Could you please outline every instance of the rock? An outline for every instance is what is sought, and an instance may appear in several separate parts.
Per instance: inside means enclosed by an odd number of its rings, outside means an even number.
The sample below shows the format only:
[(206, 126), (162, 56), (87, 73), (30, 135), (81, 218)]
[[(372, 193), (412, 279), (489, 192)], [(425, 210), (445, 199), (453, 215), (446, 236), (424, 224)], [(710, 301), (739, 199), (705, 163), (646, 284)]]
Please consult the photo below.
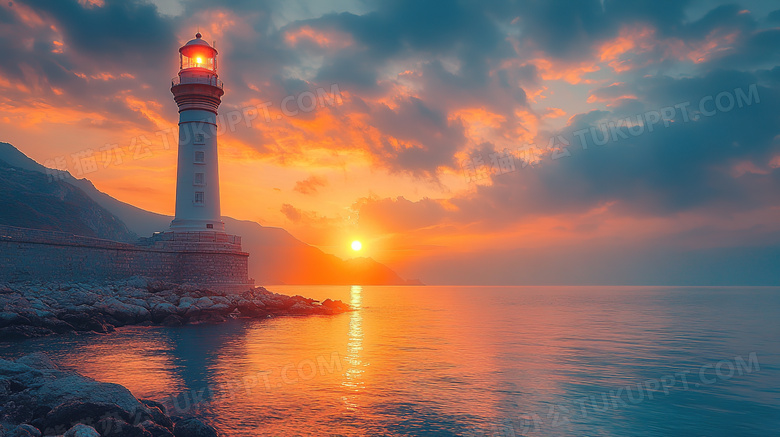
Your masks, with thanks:
[(168, 283), (164, 281), (155, 280), (148, 281), (146, 289), (151, 293), (156, 293), (175, 288), (173, 284)]
[(148, 278), (139, 276), (135, 276), (126, 280), (127, 286), (140, 289), (146, 289), (150, 291), (149, 288), (150, 282)]
[(97, 422), (96, 429), (102, 437), (152, 437), (151, 433), (140, 426), (134, 426), (124, 421), (112, 417), (108, 417)]
[(42, 369), (57, 370), (58, 366), (44, 353), (37, 352), (18, 358), (15, 362), (23, 365), (37, 369)]
[(195, 305), (196, 305), (200, 308), (206, 310), (210, 309), (214, 304), (212, 300), (207, 297), (201, 297), (195, 301)]
[(141, 423), (141, 427), (152, 435), (152, 437), (174, 437), (174, 435), (170, 429), (162, 426), (152, 421), (146, 421)]
[(16, 312), (2, 311), (0, 314), (0, 328), (2, 328), (13, 325), (29, 325), (30, 321)]
[(114, 404), (106, 402), (92, 402), (70, 401), (53, 408), (43, 420), (43, 429), (46, 431), (47, 435), (58, 429), (68, 429), (80, 423), (94, 423), (102, 418), (111, 417), (127, 421), (132, 420), (129, 412)]
[(166, 319), (168, 316), (177, 314), (177, 307), (170, 303), (161, 303), (154, 306), (151, 311), (152, 321), (156, 323), (159, 323)]
[(222, 296), (210, 296), (210, 298), (215, 305), (219, 305), (234, 306), (234, 304), (229, 298)]
[(201, 311), (201, 312), (192, 316), (189, 320), (190, 323), (223, 323), (226, 319), (223, 315), (213, 311)]
[(77, 424), (68, 430), (64, 435), (64, 437), (101, 437), (100, 435), (93, 427), (82, 424)]
[(140, 308), (135, 308), (135, 306), (126, 304), (116, 298), (113, 297), (97, 303), (95, 307), (105, 314), (114, 318), (122, 325), (134, 323), (136, 320), (136, 314)]
[(200, 315), (202, 311), (199, 307), (195, 305), (191, 305), (184, 314), (183, 316), (185, 319), (190, 320), (197, 319)]
[(0, 380), (10, 380), (5, 390), (7, 394), (0, 401), (0, 412), (3, 421), (15, 423), (31, 422), (48, 435), (52, 435), (46, 427), (60, 427), (56, 434), (61, 434), (80, 421), (80, 417), (97, 418), (106, 413), (114, 413), (127, 418), (140, 421), (152, 419), (147, 410), (126, 388), (116, 384), (101, 383), (73, 372), (56, 369), (49, 360), (37, 355), (22, 358), (16, 361), (0, 360)]
[(54, 331), (47, 328), (25, 325), (16, 325), (14, 326), (8, 326), (0, 329), (0, 337), (4, 340), (15, 340), (49, 336), (54, 334)]
[(147, 407), (151, 407), (158, 408), (163, 414), (167, 414), (167, 411), (165, 405), (159, 402), (158, 402), (151, 400), (138, 400)]
[(150, 306), (146, 298), (147, 296), (145, 292), (143, 295), (144, 298), (128, 297), (124, 297), (120, 299), (123, 303), (136, 306), (141, 307), (147, 310), (150, 310)]
[(326, 299), (326, 300), (322, 302), (322, 306), (331, 310), (341, 312), (349, 311), (351, 308), (346, 304), (340, 301), (334, 301), (330, 299)]
[(196, 300), (190, 297), (182, 297), (179, 301), (178, 305), (177, 312), (179, 315), (183, 315), (194, 305), (195, 301)]
[(175, 437), (218, 437), (215, 429), (205, 424), (197, 418), (189, 418), (187, 419), (182, 419), (176, 422), (175, 421), (173, 433)]
[(52, 318), (46, 319), (42, 319), (40, 325), (45, 328), (49, 329), (56, 333), (61, 333), (74, 332), (75, 328), (68, 323), (62, 320), (57, 319), (52, 316)]
[(167, 290), (162, 292), (161, 292), (155, 296), (159, 297), (171, 304), (178, 306), (180, 300), (180, 296), (171, 290)]
[(41, 431), (31, 425), (27, 424), (21, 424), (14, 428), (8, 435), (8, 437), (41, 437), (42, 435)]
[(77, 331), (92, 331), (100, 333), (114, 332), (114, 326), (106, 321), (104, 316), (90, 308), (81, 310), (68, 309), (67, 313), (60, 316), (60, 319), (68, 323)]
[(260, 306), (253, 302), (245, 300), (238, 303), (238, 308), (239, 312), (242, 316), (258, 318), (259, 317), (264, 317), (267, 313), (264, 305)]
[(211, 306), (210, 311), (225, 315), (227, 315), (231, 313), (235, 308), (234, 306), (227, 304), (219, 303), (215, 303), (215, 304)]
[(183, 318), (177, 315), (170, 315), (163, 320), (161, 324), (164, 326), (173, 327), (181, 326), (185, 323)]
[(147, 405), (144, 401), (140, 401), (145, 404), (151, 416), (151, 420), (155, 423), (171, 430), (173, 429), (173, 423), (169, 417), (165, 413), (164, 406), (160, 405), (160, 407), (152, 405)]
[(303, 302), (296, 302), (288, 309), (291, 313), (296, 314), (303, 314), (312, 313), (313, 311), (313, 307)]

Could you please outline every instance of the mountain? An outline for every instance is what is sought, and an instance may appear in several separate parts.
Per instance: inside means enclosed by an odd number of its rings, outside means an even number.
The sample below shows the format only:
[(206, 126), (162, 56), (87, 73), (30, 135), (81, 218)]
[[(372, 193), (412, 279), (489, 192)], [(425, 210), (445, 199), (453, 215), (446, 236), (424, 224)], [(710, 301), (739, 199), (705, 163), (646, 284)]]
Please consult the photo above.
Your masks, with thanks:
[(57, 231), (124, 242), (136, 241), (137, 236), (127, 228), (122, 221), (89, 197), (82, 190), (63, 181), (53, 180), (41, 172), (13, 166), (4, 160), (0, 162), (0, 190), (3, 194), (0, 198), (0, 224), (4, 225)]
[[(419, 281), (407, 281), (385, 266), (370, 258), (360, 258), (345, 260), (324, 252), (297, 239), (284, 229), (263, 226), (255, 222), (223, 217), (228, 232), (242, 236), (243, 249), (250, 253), (249, 264), (249, 274), (260, 284), (345, 285), (396, 285), (419, 284)], [(43, 209), (38, 220), (27, 219), (25, 210), (18, 204), (13, 208), (14, 214), (6, 214), (6, 208), (0, 202), (0, 223), (9, 224), (1, 220), (14, 221), (15, 226), (30, 227), (42, 229), (66, 228), (71, 232), (125, 241), (140, 236), (149, 236), (153, 233), (167, 229), (173, 217), (150, 212), (118, 200), (100, 191), (88, 179), (77, 179), (65, 171), (61, 180), (48, 182), (50, 170), (36, 162), (8, 143), (0, 143), (0, 160), (6, 163), (0, 170), (0, 175), (5, 176), (12, 173), (26, 173), (28, 178), (43, 178), (25, 188), (28, 194), (55, 197), (54, 192), (72, 190), (70, 200), (79, 198), (78, 204), (85, 209), (90, 202), (103, 214), (106, 222), (78, 219), (79, 224), (71, 223), (69, 217), (81, 217), (82, 209), (62, 210), (58, 213)], [(110, 231), (104, 226), (114, 220), (126, 228), (127, 236), (117, 229)], [(104, 230), (99, 236), (87, 223)], [(40, 185), (40, 180), (45, 181), (45, 185)]]

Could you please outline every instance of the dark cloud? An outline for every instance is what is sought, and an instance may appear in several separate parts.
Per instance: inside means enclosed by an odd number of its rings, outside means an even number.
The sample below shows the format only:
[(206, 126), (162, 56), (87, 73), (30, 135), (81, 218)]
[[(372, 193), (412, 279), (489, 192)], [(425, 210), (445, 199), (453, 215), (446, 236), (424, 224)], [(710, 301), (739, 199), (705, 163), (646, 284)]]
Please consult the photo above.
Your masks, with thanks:
[(107, 0), (101, 7), (85, 7), (75, 0), (63, 0), (52, 2), (41, 0), (25, 0), (28, 4), (41, 14), (54, 20), (56, 26), (63, 34), (64, 42), (69, 48), (85, 56), (100, 58), (102, 62), (112, 62), (124, 65), (141, 66), (156, 66), (170, 58), (172, 52), (175, 53), (178, 46), (174, 32), (175, 28), (171, 20), (160, 15), (153, 4), (141, 1)]
[(517, 11), (522, 32), (523, 39), (553, 56), (558, 57), (580, 57), (591, 50), (591, 43), (615, 32), (617, 26), (607, 20), (600, 0), (584, 0), (580, 1), (562, 0), (532, 1), (520, 2)]
[(430, 108), (422, 101), (416, 98), (397, 102), (397, 109), (382, 105), (373, 110), (371, 122), (382, 134), (380, 142), (374, 145), (374, 153), (383, 159), (393, 171), (406, 171), (416, 174), (426, 174), (434, 177), (437, 167), (454, 167), (454, 152), (463, 147), (466, 141), (463, 125), (459, 122), (448, 120), (445, 113)]

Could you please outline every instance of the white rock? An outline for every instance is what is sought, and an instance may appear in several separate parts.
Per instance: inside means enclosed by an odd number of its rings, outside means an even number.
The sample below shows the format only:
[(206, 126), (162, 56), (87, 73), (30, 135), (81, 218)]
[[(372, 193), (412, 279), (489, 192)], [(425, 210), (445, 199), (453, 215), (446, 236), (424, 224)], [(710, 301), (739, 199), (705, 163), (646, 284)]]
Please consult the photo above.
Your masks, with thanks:
[(100, 434), (93, 428), (89, 426), (82, 424), (77, 424), (68, 430), (64, 435), (64, 437), (100, 437)]

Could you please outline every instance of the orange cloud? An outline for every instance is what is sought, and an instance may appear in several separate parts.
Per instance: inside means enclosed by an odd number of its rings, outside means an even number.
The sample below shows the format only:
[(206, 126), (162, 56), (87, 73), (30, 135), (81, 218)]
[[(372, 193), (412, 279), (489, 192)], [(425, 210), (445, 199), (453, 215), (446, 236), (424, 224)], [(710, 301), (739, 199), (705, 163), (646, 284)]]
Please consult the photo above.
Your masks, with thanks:
[(286, 32), (284, 37), (287, 43), (292, 46), (296, 46), (303, 41), (308, 41), (313, 43), (322, 48), (337, 49), (342, 49), (353, 45), (354, 41), (350, 35), (344, 32), (332, 31), (326, 31), (312, 28), (311, 26), (302, 26), (297, 29)]
[(564, 61), (557, 61), (541, 58), (532, 59), (527, 63), (533, 65), (538, 69), (540, 77), (544, 80), (563, 80), (571, 84), (590, 83), (593, 81), (583, 77), (588, 74), (599, 71), (600, 67), (594, 62), (589, 60), (575, 63), (568, 63)]
[(698, 42), (687, 42), (677, 39), (670, 41), (668, 47), (668, 53), (680, 60), (686, 59), (696, 63), (702, 63), (708, 61), (717, 56), (733, 49), (733, 45), (740, 33), (737, 31), (726, 33), (722, 30), (716, 29), (707, 36), (704, 41)]
[(597, 50), (600, 61), (605, 62), (615, 71), (619, 73), (633, 69), (637, 67), (632, 61), (631, 57), (626, 55), (634, 55), (650, 51), (655, 45), (655, 30), (648, 26), (631, 26), (622, 28), (619, 33), (619, 36), (602, 44)]
[(727, 32), (721, 29), (715, 29), (702, 41), (685, 41), (679, 38), (657, 39), (656, 30), (648, 26), (626, 26), (620, 30), (618, 37), (607, 41), (600, 45), (598, 49), (598, 55), (601, 62), (606, 62), (615, 72), (620, 73), (653, 64), (666, 59), (686, 60), (696, 63), (705, 62), (724, 52), (731, 50), (733, 44), (739, 35), (739, 31)]

